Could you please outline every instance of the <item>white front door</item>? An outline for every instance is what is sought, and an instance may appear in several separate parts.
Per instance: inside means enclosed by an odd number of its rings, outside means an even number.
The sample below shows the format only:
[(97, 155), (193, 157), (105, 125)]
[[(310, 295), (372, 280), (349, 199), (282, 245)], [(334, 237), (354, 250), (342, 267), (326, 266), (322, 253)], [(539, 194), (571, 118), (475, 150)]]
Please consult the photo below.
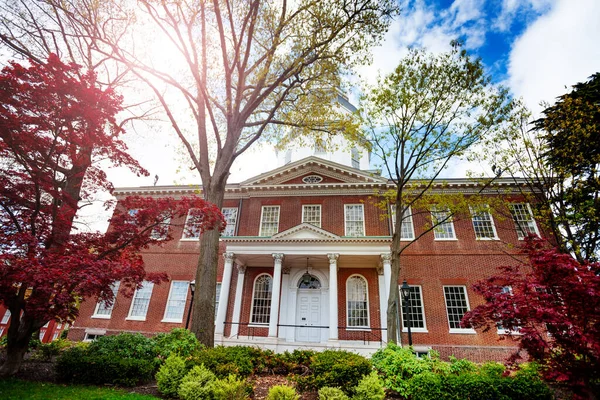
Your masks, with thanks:
[(321, 334), (320, 322), (321, 310), (321, 291), (308, 289), (306, 290), (299, 289), (298, 291), (296, 317), (296, 326), (297, 324), (295, 339), (296, 341), (307, 342), (320, 342)]

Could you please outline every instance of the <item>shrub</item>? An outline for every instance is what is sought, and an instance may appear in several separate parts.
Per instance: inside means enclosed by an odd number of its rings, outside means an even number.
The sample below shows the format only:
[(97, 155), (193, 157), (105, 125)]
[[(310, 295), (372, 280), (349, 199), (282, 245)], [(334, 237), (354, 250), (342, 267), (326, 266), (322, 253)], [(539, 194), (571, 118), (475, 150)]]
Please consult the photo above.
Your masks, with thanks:
[(151, 380), (154, 374), (154, 365), (143, 359), (125, 358), (120, 358), (109, 355), (95, 354), (90, 354), (87, 348), (74, 347), (64, 351), (58, 358), (56, 366), (57, 375), (59, 379), (64, 381), (99, 385), (108, 383), (112, 384), (128, 386), (133, 386), (139, 383)]
[(170, 397), (174, 397), (176, 396), (181, 382), (187, 372), (184, 359), (174, 354), (173, 354), (167, 358), (165, 362), (160, 368), (156, 375), (157, 386), (159, 391), (166, 396)]
[(178, 390), (179, 397), (183, 400), (210, 400), (214, 399), (215, 391), (215, 382), (216, 378), (214, 374), (203, 365), (195, 366), (182, 380)]
[(229, 375), (228, 378), (216, 380), (214, 386), (214, 394), (216, 400), (244, 400), (249, 399), (252, 389), (245, 381), (239, 380), (233, 375)]
[(431, 372), (424, 372), (424, 373), (416, 375), (405, 383), (405, 393), (413, 400), (441, 400), (446, 398), (445, 394), (442, 390), (442, 381), (441, 383), (442, 376)]
[(311, 374), (296, 379), (298, 383), (300, 390), (313, 389), (319, 389), (326, 386), (333, 387), (340, 387), (348, 394), (353, 394), (354, 390), (361, 378), (371, 372), (371, 363), (364, 357), (354, 353), (343, 351), (327, 350), (313, 355), (309, 366)]
[(263, 353), (260, 349), (251, 347), (241, 346), (230, 346), (232, 347), (216, 346), (218, 347), (204, 349), (195, 355), (193, 360), (196, 365), (203, 364), (212, 371), (220, 378), (224, 378), (231, 374), (244, 378), (264, 368)]
[(298, 400), (300, 397), (296, 392), (295, 388), (285, 385), (278, 385), (271, 387), (269, 391), (266, 400)]
[(465, 373), (472, 373), (477, 371), (477, 365), (469, 360), (463, 359), (457, 359), (453, 356), (450, 356), (450, 373), (458, 375)]
[(373, 371), (370, 374), (362, 378), (357, 386), (355, 390), (355, 395), (353, 396), (353, 400), (383, 400), (385, 397), (385, 392), (383, 388), (382, 384), (377, 372)]
[(413, 354), (412, 350), (408, 348), (404, 348), (394, 344), (389, 344), (386, 348), (378, 350), (372, 358), (374, 366), (384, 377), (384, 382), (386, 387), (395, 391), (404, 397), (408, 396), (408, 381), (413, 377), (428, 372), (434, 371), (444, 373), (449, 370), (448, 364), (441, 361), (435, 354), (430, 358), (419, 359)]
[(202, 349), (202, 346), (193, 333), (186, 329), (182, 328), (176, 328), (167, 333), (161, 333), (155, 336), (153, 339), (155, 343), (155, 350), (159, 358), (166, 359), (172, 354), (177, 355), (185, 359), (193, 355)]
[(318, 394), (319, 396), (319, 400), (347, 400), (349, 399), (347, 395), (339, 388), (329, 387), (324, 387), (320, 389), (319, 388)]
[(152, 339), (138, 333), (134, 334), (130, 333), (123, 333), (116, 335), (102, 336), (90, 343), (89, 350), (90, 354), (100, 355), (104, 355), (123, 358), (131, 358), (145, 360), (152, 363), (157, 367), (156, 352), (156, 344)]
[(503, 364), (496, 362), (487, 362), (480, 366), (479, 371), (480, 374), (486, 376), (496, 378), (500, 378), (504, 374), (505, 368)]
[(32, 359), (48, 362), (54, 357), (60, 355), (61, 351), (73, 345), (70, 341), (63, 339), (58, 339), (48, 343), (40, 343), (32, 356)]

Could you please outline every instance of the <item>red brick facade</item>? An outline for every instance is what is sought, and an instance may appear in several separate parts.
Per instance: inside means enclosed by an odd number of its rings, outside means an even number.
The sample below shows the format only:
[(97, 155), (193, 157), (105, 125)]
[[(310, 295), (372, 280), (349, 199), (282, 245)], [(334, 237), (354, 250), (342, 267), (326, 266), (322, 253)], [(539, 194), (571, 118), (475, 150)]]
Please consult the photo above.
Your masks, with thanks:
[[(381, 255), (389, 253), (391, 226), (387, 213), (374, 205), (373, 194), (390, 186), (386, 181), (367, 173), (311, 157), (262, 175), (260, 179), (229, 185), (224, 206), (237, 208), (236, 236), (222, 239), (221, 251), (231, 253), (230, 282), (227, 298), (220, 298), (219, 305), (226, 308), (217, 342), (225, 344), (240, 343), (257, 344), (281, 350), (296, 343), (300, 309), (298, 281), (309, 262), (311, 275), (319, 278), (323, 286), (315, 291), (320, 299), (311, 318), (320, 326), (320, 340), (313, 344), (316, 348), (369, 346), (374, 350), (385, 341), (385, 312), (382, 308), (382, 296), (386, 296)], [(400, 285), (403, 279), (421, 288), (426, 330), (412, 332), (415, 348), (433, 348), (446, 357), (453, 354), (479, 361), (504, 358), (516, 348), (510, 339), (502, 340), (497, 332), (469, 332), (451, 333), (443, 286), (465, 286), (470, 309), (483, 302), (471, 289), (472, 284), (494, 273), (496, 267), (514, 262), (515, 248), (519, 243), (513, 218), (494, 218), (498, 240), (476, 240), (471, 215), (458, 215), (453, 222), (456, 240), (435, 240), (433, 232), (427, 233), (405, 251), (401, 259)], [(190, 300), (189, 293), (181, 322), (163, 322), (172, 283), (168, 282), (153, 287), (144, 321), (132, 321), (129, 317), (132, 299), (126, 288), (121, 287), (109, 318), (95, 318), (96, 300), (88, 299), (82, 303), (79, 317), (70, 331), (70, 339), (83, 340), (87, 334), (112, 334), (123, 331), (135, 331), (150, 335), (184, 325)], [(198, 242), (191, 240), (181, 240), (183, 221), (172, 221), (172, 241), (145, 251), (143, 255), (148, 272), (167, 272), (171, 281), (189, 281), (193, 279), (198, 258)], [(283, 254), (279, 298), (273, 296), (272, 301), (279, 301), (280, 307), (275, 332), (265, 324), (252, 323), (254, 281), (261, 274), (276, 275), (273, 254)], [(361, 275), (367, 282), (368, 327), (359, 329), (348, 328), (347, 279), (354, 275)], [(345, 207), (349, 204), (362, 205), (364, 210), (364, 237), (347, 237), (345, 226)], [(270, 237), (259, 237), (262, 206), (279, 206), (278, 233)], [(152, 187), (119, 191), (119, 196), (134, 194), (159, 196), (174, 193), (186, 194), (186, 188)], [(321, 205), (321, 228), (315, 228), (302, 223), (303, 205)], [(429, 211), (413, 210), (413, 225), (416, 237), (431, 223)], [(454, 185), (465, 193), (476, 193), (479, 189), (475, 183), (460, 181)], [(331, 327), (332, 309), (328, 299), (337, 292), (337, 327)], [(217, 281), (222, 283), (227, 269), (225, 261), (220, 258)], [(301, 179), (310, 175), (323, 176), (322, 182), (307, 184)], [(332, 267), (338, 273), (335, 282), (330, 282)], [(497, 214), (510, 215), (508, 207)], [(407, 333), (402, 333), (402, 342), (407, 343)], [(519, 202), (518, 196), (508, 200)], [(312, 344), (298, 343), (305, 347)]]

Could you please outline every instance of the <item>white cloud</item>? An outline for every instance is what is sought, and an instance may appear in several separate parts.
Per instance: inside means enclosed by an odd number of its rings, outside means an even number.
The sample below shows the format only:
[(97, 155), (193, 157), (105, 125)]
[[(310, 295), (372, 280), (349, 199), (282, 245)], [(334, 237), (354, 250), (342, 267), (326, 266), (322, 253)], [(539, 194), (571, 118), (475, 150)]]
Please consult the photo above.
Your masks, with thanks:
[(508, 74), (508, 84), (515, 94), (523, 97), (529, 107), (536, 111), (541, 109), (539, 105), (541, 101), (553, 102), (555, 97), (568, 91), (564, 88), (587, 79), (591, 74), (600, 70), (600, 47), (597, 42), (600, 37), (600, 3), (596, 0), (559, 0), (550, 11), (533, 22), (513, 44), (509, 59)]

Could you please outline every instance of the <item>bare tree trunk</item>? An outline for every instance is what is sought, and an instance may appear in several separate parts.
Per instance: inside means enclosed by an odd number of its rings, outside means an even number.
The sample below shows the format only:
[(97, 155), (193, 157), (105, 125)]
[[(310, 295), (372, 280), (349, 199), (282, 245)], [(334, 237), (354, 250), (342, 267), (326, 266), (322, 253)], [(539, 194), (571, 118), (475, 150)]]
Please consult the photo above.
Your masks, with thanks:
[(398, 283), (400, 270), (399, 253), (395, 248), (393, 239), (391, 250), (392, 255), (391, 260), (391, 271), (389, 292), (387, 310), (387, 322), (388, 342), (399, 344), (400, 340), (399, 312), (399, 302)]

